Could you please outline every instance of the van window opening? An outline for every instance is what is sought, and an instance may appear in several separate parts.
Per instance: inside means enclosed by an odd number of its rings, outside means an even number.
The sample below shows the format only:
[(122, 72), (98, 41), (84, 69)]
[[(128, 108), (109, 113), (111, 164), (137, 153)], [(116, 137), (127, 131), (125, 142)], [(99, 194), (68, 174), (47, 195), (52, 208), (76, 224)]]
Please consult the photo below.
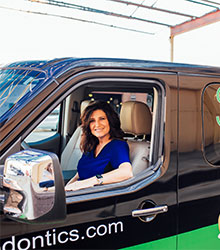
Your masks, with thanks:
[[(158, 163), (161, 159), (158, 158), (159, 152), (158, 154), (159, 146), (162, 148), (159, 141), (161, 136), (164, 137), (161, 134), (160, 124), (164, 124), (164, 118), (162, 110), (164, 109), (164, 102), (160, 99), (164, 97), (163, 91), (160, 90), (162, 87), (154, 81), (150, 81), (145, 83), (137, 84), (135, 81), (128, 84), (121, 83), (114, 88), (111, 83), (107, 82), (100, 84), (96, 82), (94, 84), (84, 85), (78, 88), (63, 100), (62, 116), (62, 121), (58, 123), (62, 125), (62, 127), (59, 132), (61, 136), (61, 140), (63, 144), (61, 152), (59, 156), (65, 182), (66, 183), (73, 177), (77, 170), (77, 165), (78, 161), (81, 156), (81, 151), (79, 146), (80, 140), (73, 139), (71, 142), (72, 137), (80, 138), (80, 130), (78, 129), (80, 125), (80, 104), (87, 100), (87, 101), (98, 100), (104, 100), (114, 106), (114, 109), (120, 114), (122, 104), (128, 101), (144, 103), (150, 111), (152, 118), (151, 130), (149, 134), (140, 134), (136, 135), (131, 133), (126, 133), (125, 138), (134, 149), (130, 150), (133, 152), (132, 160), (138, 153), (143, 151), (143, 154), (139, 160), (135, 159), (134, 167), (135, 171), (135, 178), (130, 181), (125, 182), (131, 184), (145, 178), (141, 174), (143, 171), (147, 173), (149, 167), (153, 164), (158, 168)], [(32, 147), (38, 146), (40, 142), (33, 143), (29, 143), (27, 139), (24, 141)], [(106, 185), (107, 190), (112, 188), (109, 186), (120, 186), (120, 183), (114, 184)], [(84, 193), (89, 193), (92, 191), (84, 190), (75, 192)], [(71, 149), (70, 151), (68, 148), (68, 144), (70, 144)], [(105, 190), (104, 186), (99, 188)], [(157, 122), (159, 118), (161, 121)], [(147, 175), (149, 176), (150, 171)]]

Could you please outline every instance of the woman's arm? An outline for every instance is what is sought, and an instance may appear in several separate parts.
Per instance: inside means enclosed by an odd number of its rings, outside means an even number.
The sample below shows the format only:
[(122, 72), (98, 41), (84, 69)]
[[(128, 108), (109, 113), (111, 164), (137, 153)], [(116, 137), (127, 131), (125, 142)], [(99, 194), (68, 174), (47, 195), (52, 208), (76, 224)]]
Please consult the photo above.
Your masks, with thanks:
[(129, 162), (125, 162), (121, 164), (120, 164), (119, 168), (116, 169), (102, 175), (103, 176), (102, 181), (103, 179), (103, 184), (108, 184), (120, 182), (131, 178), (133, 177), (132, 167), (130, 163)]
[[(120, 182), (128, 179), (133, 177), (132, 167), (130, 163), (128, 162), (123, 162), (125, 163), (121, 163), (119, 167), (116, 169), (102, 175), (104, 177), (102, 178), (103, 184), (108, 184)], [(72, 182), (67, 184), (65, 188), (66, 191), (73, 191), (86, 188), (92, 187), (99, 184), (96, 177), (95, 176), (85, 180)]]

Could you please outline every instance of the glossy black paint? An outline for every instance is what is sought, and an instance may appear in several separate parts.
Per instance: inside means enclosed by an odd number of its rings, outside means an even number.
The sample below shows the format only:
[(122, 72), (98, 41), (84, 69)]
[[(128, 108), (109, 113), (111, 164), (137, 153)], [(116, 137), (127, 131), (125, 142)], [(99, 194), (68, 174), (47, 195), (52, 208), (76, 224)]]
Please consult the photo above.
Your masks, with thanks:
[[(179, 159), (179, 170), (181, 173), (179, 176), (179, 233), (181, 233), (192, 230), (207, 226), (212, 225), (217, 223), (220, 212), (220, 168), (211, 166), (206, 163), (203, 159), (201, 152), (195, 152), (193, 153), (188, 153), (180, 154)], [(188, 171), (190, 168), (190, 172)]]

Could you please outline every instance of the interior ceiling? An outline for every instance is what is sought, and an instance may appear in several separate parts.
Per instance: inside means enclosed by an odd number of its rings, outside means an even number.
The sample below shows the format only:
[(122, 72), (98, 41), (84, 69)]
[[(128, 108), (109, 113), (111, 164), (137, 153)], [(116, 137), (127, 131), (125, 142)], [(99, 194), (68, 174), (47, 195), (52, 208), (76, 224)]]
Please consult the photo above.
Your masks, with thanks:
[(171, 30), (171, 35), (175, 35), (213, 22), (220, 21), (220, 0), (23, 0), (25, 4), (21, 10), (19, 4), (22, 0), (20, 0), (16, 6), (5, 6), (5, 8), (20, 11), (63, 18), (70, 19), (77, 21), (86, 22), (109, 27), (143, 33), (150, 35), (156, 34), (162, 30), (168, 28)]

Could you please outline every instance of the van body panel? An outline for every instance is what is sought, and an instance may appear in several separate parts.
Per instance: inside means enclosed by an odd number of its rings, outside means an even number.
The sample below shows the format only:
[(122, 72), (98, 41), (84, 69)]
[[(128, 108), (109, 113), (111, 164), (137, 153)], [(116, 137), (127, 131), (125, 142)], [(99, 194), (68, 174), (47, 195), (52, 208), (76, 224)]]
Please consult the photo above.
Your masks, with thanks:
[[(220, 77), (210, 77), (206, 75), (199, 75), (195, 76), (189, 75), (179, 75), (179, 82), (180, 85), (179, 90), (179, 161), (178, 168), (179, 188), (178, 192), (179, 208), (179, 231), (180, 235), (178, 240), (179, 244), (184, 246), (185, 236), (181, 237), (182, 233), (193, 230), (197, 230), (200, 228), (207, 228), (214, 224), (216, 229), (215, 241), (219, 243), (216, 222), (219, 215), (219, 206), (215, 205), (220, 203), (220, 184), (219, 180), (220, 176), (220, 167), (215, 167), (208, 163), (204, 157), (202, 135), (202, 94), (205, 87), (212, 82), (216, 82), (220, 83)], [(207, 245), (207, 237), (201, 237), (199, 240), (200, 244), (204, 246)], [(198, 237), (192, 237), (190, 241), (192, 245), (198, 245)], [(210, 133), (213, 139), (214, 127), (209, 127), (207, 137)]]

